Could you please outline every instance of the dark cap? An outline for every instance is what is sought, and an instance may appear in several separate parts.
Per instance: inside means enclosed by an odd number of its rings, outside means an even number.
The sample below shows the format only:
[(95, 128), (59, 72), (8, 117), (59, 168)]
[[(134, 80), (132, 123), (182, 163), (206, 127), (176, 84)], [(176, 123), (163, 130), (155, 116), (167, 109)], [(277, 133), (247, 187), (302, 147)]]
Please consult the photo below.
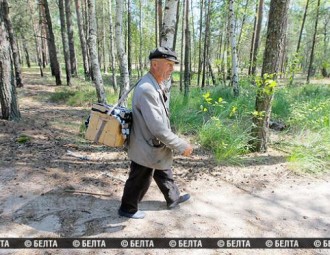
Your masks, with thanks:
[(167, 47), (158, 47), (150, 52), (149, 56), (149, 60), (156, 59), (166, 59), (174, 62), (177, 64), (180, 62), (177, 60), (177, 56), (176, 53), (169, 48)]

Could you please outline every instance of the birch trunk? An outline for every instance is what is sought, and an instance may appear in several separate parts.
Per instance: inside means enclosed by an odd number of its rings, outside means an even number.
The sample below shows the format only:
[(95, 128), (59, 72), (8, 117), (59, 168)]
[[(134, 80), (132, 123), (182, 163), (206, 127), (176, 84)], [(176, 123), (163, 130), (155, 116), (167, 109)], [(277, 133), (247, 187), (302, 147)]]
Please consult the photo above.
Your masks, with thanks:
[(97, 29), (95, 11), (95, 0), (88, 0), (89, 20), (89, 48), (93, 78), (93, 82), (95, 86), (98, 100), (99, 103), (106, 103), (106, 97), (103, 82), (98, 59), (97, 46)]
[[(179, 0), (167, 0), (166, 2), (164, 16), (161, 32), (161, 36), (160, 43), (161, 46), (166, 47), (173, 49), (174, 43), (174, 37), (176, 30), (176, 20), (177, 6), (178, 8), (177, 1)], [(171, 83), (171, 79), (169, 79), (165, 84), (165, 89), (164, 91), (168, 99), (166, 102), (166, 106), (169, 110), (170, 95)]]
[(132, 45), (131, 38), (132, 40), (131, 27), (131, 0), (127, 0), (127, 12), (128, 10), (127, 19), (127, 32), (128, 36), (127, 41), (127, 51), (128, 63), (128, 67), (129, 75), (133, 74), (132, 73)]
[[(129, 80), (128, 63), (127, 56), (125, 50), (125, 43), (123, 37), (122, 29), (123, 21), (123, 17), (122, 17), (124, 6), (124, 2), (120, 0), (116, 0), (116, 23), (115, 28), (116, 40), (117, 52), (120, 68), (121, 81), (120, 88), (120, 92), (119, 96), (121, 97), (125, 92), (129, 90), (129, 85), (130, 87)], [(124, 104), (126, 103), (125, 101)]]
[(176, 23), (177, 3), (178, 0), (167, 0), (166, 3), (164, 17), (163, 23), (161, 31), (161, 46), (166, 47), (173, 49), (174, 43), (174, 39)]

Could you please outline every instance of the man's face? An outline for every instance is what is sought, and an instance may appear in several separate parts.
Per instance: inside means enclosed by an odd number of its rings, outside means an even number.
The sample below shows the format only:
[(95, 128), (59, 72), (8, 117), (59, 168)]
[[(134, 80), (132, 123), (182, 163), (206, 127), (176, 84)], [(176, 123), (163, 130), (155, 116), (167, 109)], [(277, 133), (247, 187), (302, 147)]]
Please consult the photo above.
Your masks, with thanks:
[(169, 79), (174, 69), (174, 62), (170, 61), (166, 59), (157, 59), (157, 71), (160, 77), (165, 81)]

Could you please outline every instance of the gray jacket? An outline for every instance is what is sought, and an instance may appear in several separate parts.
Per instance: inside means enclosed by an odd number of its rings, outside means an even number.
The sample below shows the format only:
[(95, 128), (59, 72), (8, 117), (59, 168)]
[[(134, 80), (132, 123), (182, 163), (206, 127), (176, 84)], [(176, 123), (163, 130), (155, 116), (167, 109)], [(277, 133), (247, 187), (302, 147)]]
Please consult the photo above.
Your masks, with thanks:
[(148, 73), (140, 80), (134, 91), (132, 103), (133, 119), (133, 123), (128, 146), (128, 155), (131, 160), (146, 167), (161, 170), (170, 169), (173, 162), (173, 154), (172, 150), (177, 150), (181, 155), (188, 146), (187, 142), (180, 138), (171, 131), (170, 123), (167, 110), (165, 107), (165, 102), (159, 85), (152, 75)]

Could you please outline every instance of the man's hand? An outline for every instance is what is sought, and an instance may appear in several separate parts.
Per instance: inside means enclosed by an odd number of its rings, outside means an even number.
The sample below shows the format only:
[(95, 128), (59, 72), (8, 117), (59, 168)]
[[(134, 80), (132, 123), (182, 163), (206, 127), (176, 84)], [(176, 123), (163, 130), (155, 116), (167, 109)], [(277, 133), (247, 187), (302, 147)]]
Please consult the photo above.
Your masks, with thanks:
[(185, 150), (182, 155), (187, 157), (190, 156), (193, 150), (193, 149), (192, 145), (188, 144), (188, 146)]

